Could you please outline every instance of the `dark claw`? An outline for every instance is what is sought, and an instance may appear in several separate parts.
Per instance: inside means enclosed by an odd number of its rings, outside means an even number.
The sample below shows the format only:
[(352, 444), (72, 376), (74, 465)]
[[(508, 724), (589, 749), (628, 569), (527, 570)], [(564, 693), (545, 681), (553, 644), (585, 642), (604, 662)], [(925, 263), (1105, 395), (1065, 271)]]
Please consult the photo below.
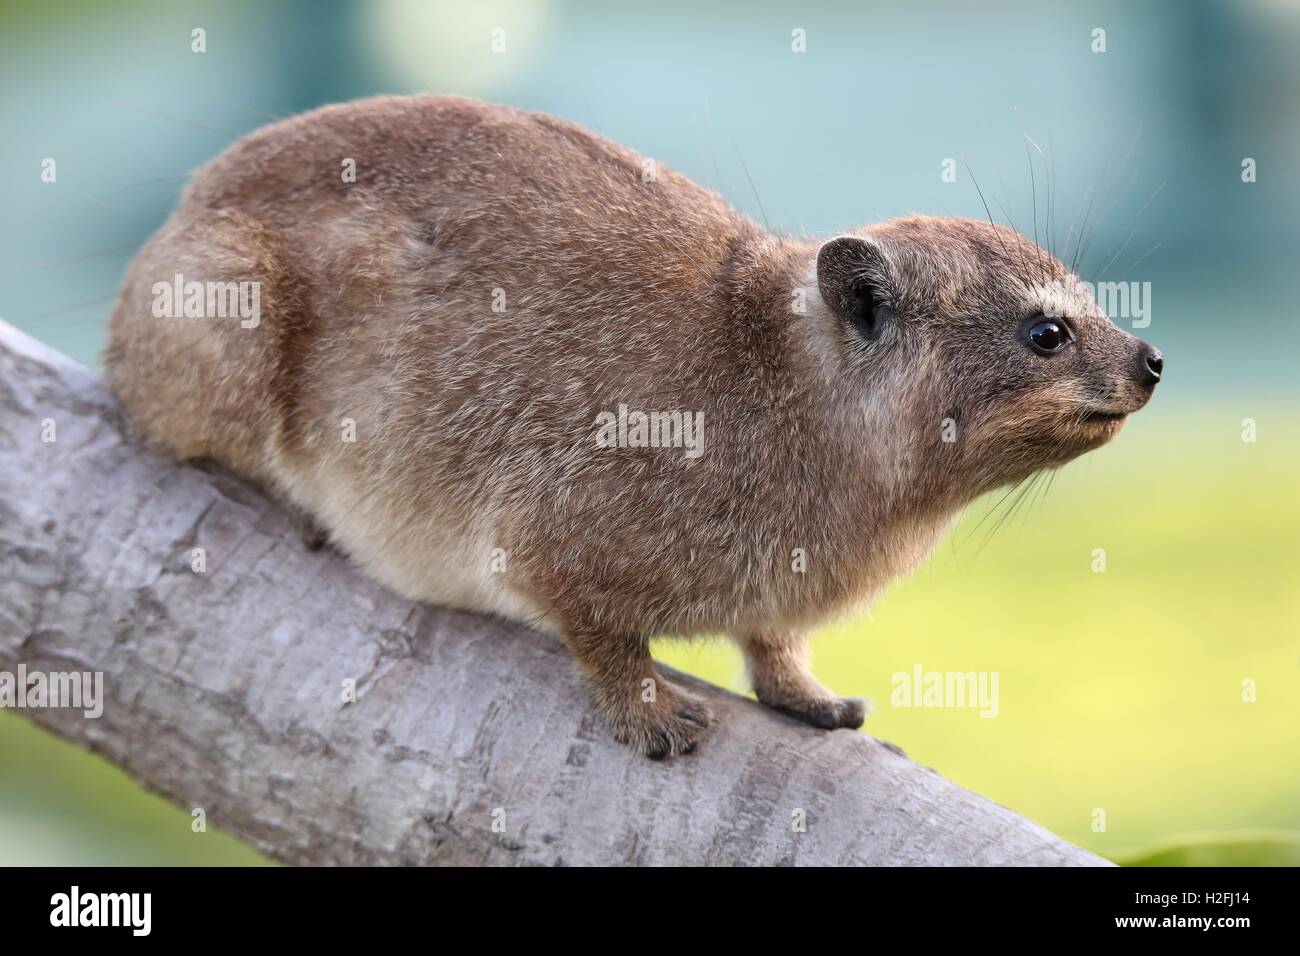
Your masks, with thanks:
[(825, 730), (832, 730), (841, 728), (856, 729), (861, 727), (865, 721), (866, 709), (865, 701), (861, 698), (838, 698), (821, 701), (811, 701), (805, 706), (779, 705), (773, 708), (789, 716)]

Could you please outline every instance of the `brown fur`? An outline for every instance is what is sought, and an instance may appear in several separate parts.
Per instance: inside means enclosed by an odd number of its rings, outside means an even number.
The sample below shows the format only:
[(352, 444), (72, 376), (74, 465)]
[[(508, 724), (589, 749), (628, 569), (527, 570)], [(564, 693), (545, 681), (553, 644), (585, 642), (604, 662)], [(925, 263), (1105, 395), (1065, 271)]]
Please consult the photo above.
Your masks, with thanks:
[[(814, 624), (865, 601), (923, 557), (969, 499), (1104, 443), (1118, 424), (1080, 421), (1087, 407), (1134, 411), (1150, 394), (1130, 373), (1143, 346), (1069, 289), (1070, 273), (1028, 239), (986, 223), (912, 216), (822, 245), (766, 233), (715, 195), (662, 166), (645, 182), (643, 158), (565, 121), (457, 97), (385, 97), (325, 108), (257, 131), (198, 172), (172, 218), (134, 260), (112, 315), (106, 365), (110, 384), (151, 440), (182, 458), (212, 458), (263, 483), (321, 527), (371, 574), (412, 597), (513, 617), (562, 633), (592, 682), (597, 706), (617, 736), (654, 756), (691, 751), (710, 718), (703, 706), (657, 677), (647, 646), (651, 635), (729, 633), (743, 646), (759, 699), (824, 727), (861, 725), (862, 703), (837, 699), (808, 672), (804, 636)], [(154, 318), (151, 287), (179, 272), (193, 280), (261, 281), (261, 325), (245, 330), (237, 320)], [(622, 403), (635, 410), (703, 412), (705, 453), (690, 459), (678, 448), (597, 448), (594, 421)], [(1069, 355), (1035, 356), (1015, 337), (1016, 324), (1059, 296), (1079, 336)], [(847, 319), (865, 279), (892, 315), (877, 341), (866, 342)], [(958, 441), (941, 441), (943, 419), (957, 421)], [(357, 182), (342, 182), (343, 159), (356, 159)], [(343, 419), (356, 421), (356, 443), (341, 441)], [(493, 311), (494, 290), (504, 291), (506, 310)]]

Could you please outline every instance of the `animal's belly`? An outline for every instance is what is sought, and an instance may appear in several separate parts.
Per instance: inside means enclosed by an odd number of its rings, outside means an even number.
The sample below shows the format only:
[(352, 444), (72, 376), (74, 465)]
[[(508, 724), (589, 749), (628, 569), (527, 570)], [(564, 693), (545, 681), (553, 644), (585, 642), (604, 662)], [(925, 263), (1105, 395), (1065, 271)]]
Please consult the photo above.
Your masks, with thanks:
[(509, 583), (509, 555), (499, 545), (490, 519), (425, 508), (413, 516), (409, 500), (383, 493), (359, 496), (353, 480), (326, 467), (282, 466), (277, 470), (294, 498), (311, 513), (334, 542), (373, 579), (413, 600), (504, 617), (553, 632), (558, 628), (542, 606)]

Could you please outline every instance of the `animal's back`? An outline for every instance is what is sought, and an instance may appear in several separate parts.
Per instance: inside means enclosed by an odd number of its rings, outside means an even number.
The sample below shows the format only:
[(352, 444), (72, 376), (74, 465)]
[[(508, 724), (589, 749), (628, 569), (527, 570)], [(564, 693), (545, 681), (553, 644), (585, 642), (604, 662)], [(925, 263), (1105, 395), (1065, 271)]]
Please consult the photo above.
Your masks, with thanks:
[[(415, 597), (516, 614), (492, 559), (497, 547), (526, 559), (526, 529), (544, 496), (600, 487), (612, 512), (639, 464), (589, 454), (592, 415), (629, 400), (678, 409), (707, 387), (727, 389), (713, 361), (732, 336), (700, 302), (717, 294), (714, 281), (738, 238), (758, 231), (713, 193), (602, 138), (555, 118), (452, 97), (385, 97), (330, 107), (267, 127), (239, 142), (196, 174), (174, 215), (134, 262), (112, 315), (106, 364), (109, 382), (151, 438), (181, 457), (210, 457), (256, 479), (312, 515), (375, 576)], [(151, 310), (155, 282), (255, 282), (260, 287), (260, 318), (252, 329), (231, 318), (158, 318)]]

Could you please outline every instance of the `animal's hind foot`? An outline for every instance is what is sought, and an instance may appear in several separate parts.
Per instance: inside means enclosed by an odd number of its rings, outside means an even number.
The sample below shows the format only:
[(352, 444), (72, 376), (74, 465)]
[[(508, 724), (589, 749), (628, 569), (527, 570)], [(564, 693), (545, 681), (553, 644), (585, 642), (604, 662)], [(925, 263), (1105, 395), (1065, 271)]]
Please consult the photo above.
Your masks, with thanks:
[(605, 717), (617, 739), (655, 760), (692, 753), (713, 721), (712, 712), (701, 700), (674, 687), (661, 678), (655, 678), (653, 686), (629, 704), (606, 708)]

